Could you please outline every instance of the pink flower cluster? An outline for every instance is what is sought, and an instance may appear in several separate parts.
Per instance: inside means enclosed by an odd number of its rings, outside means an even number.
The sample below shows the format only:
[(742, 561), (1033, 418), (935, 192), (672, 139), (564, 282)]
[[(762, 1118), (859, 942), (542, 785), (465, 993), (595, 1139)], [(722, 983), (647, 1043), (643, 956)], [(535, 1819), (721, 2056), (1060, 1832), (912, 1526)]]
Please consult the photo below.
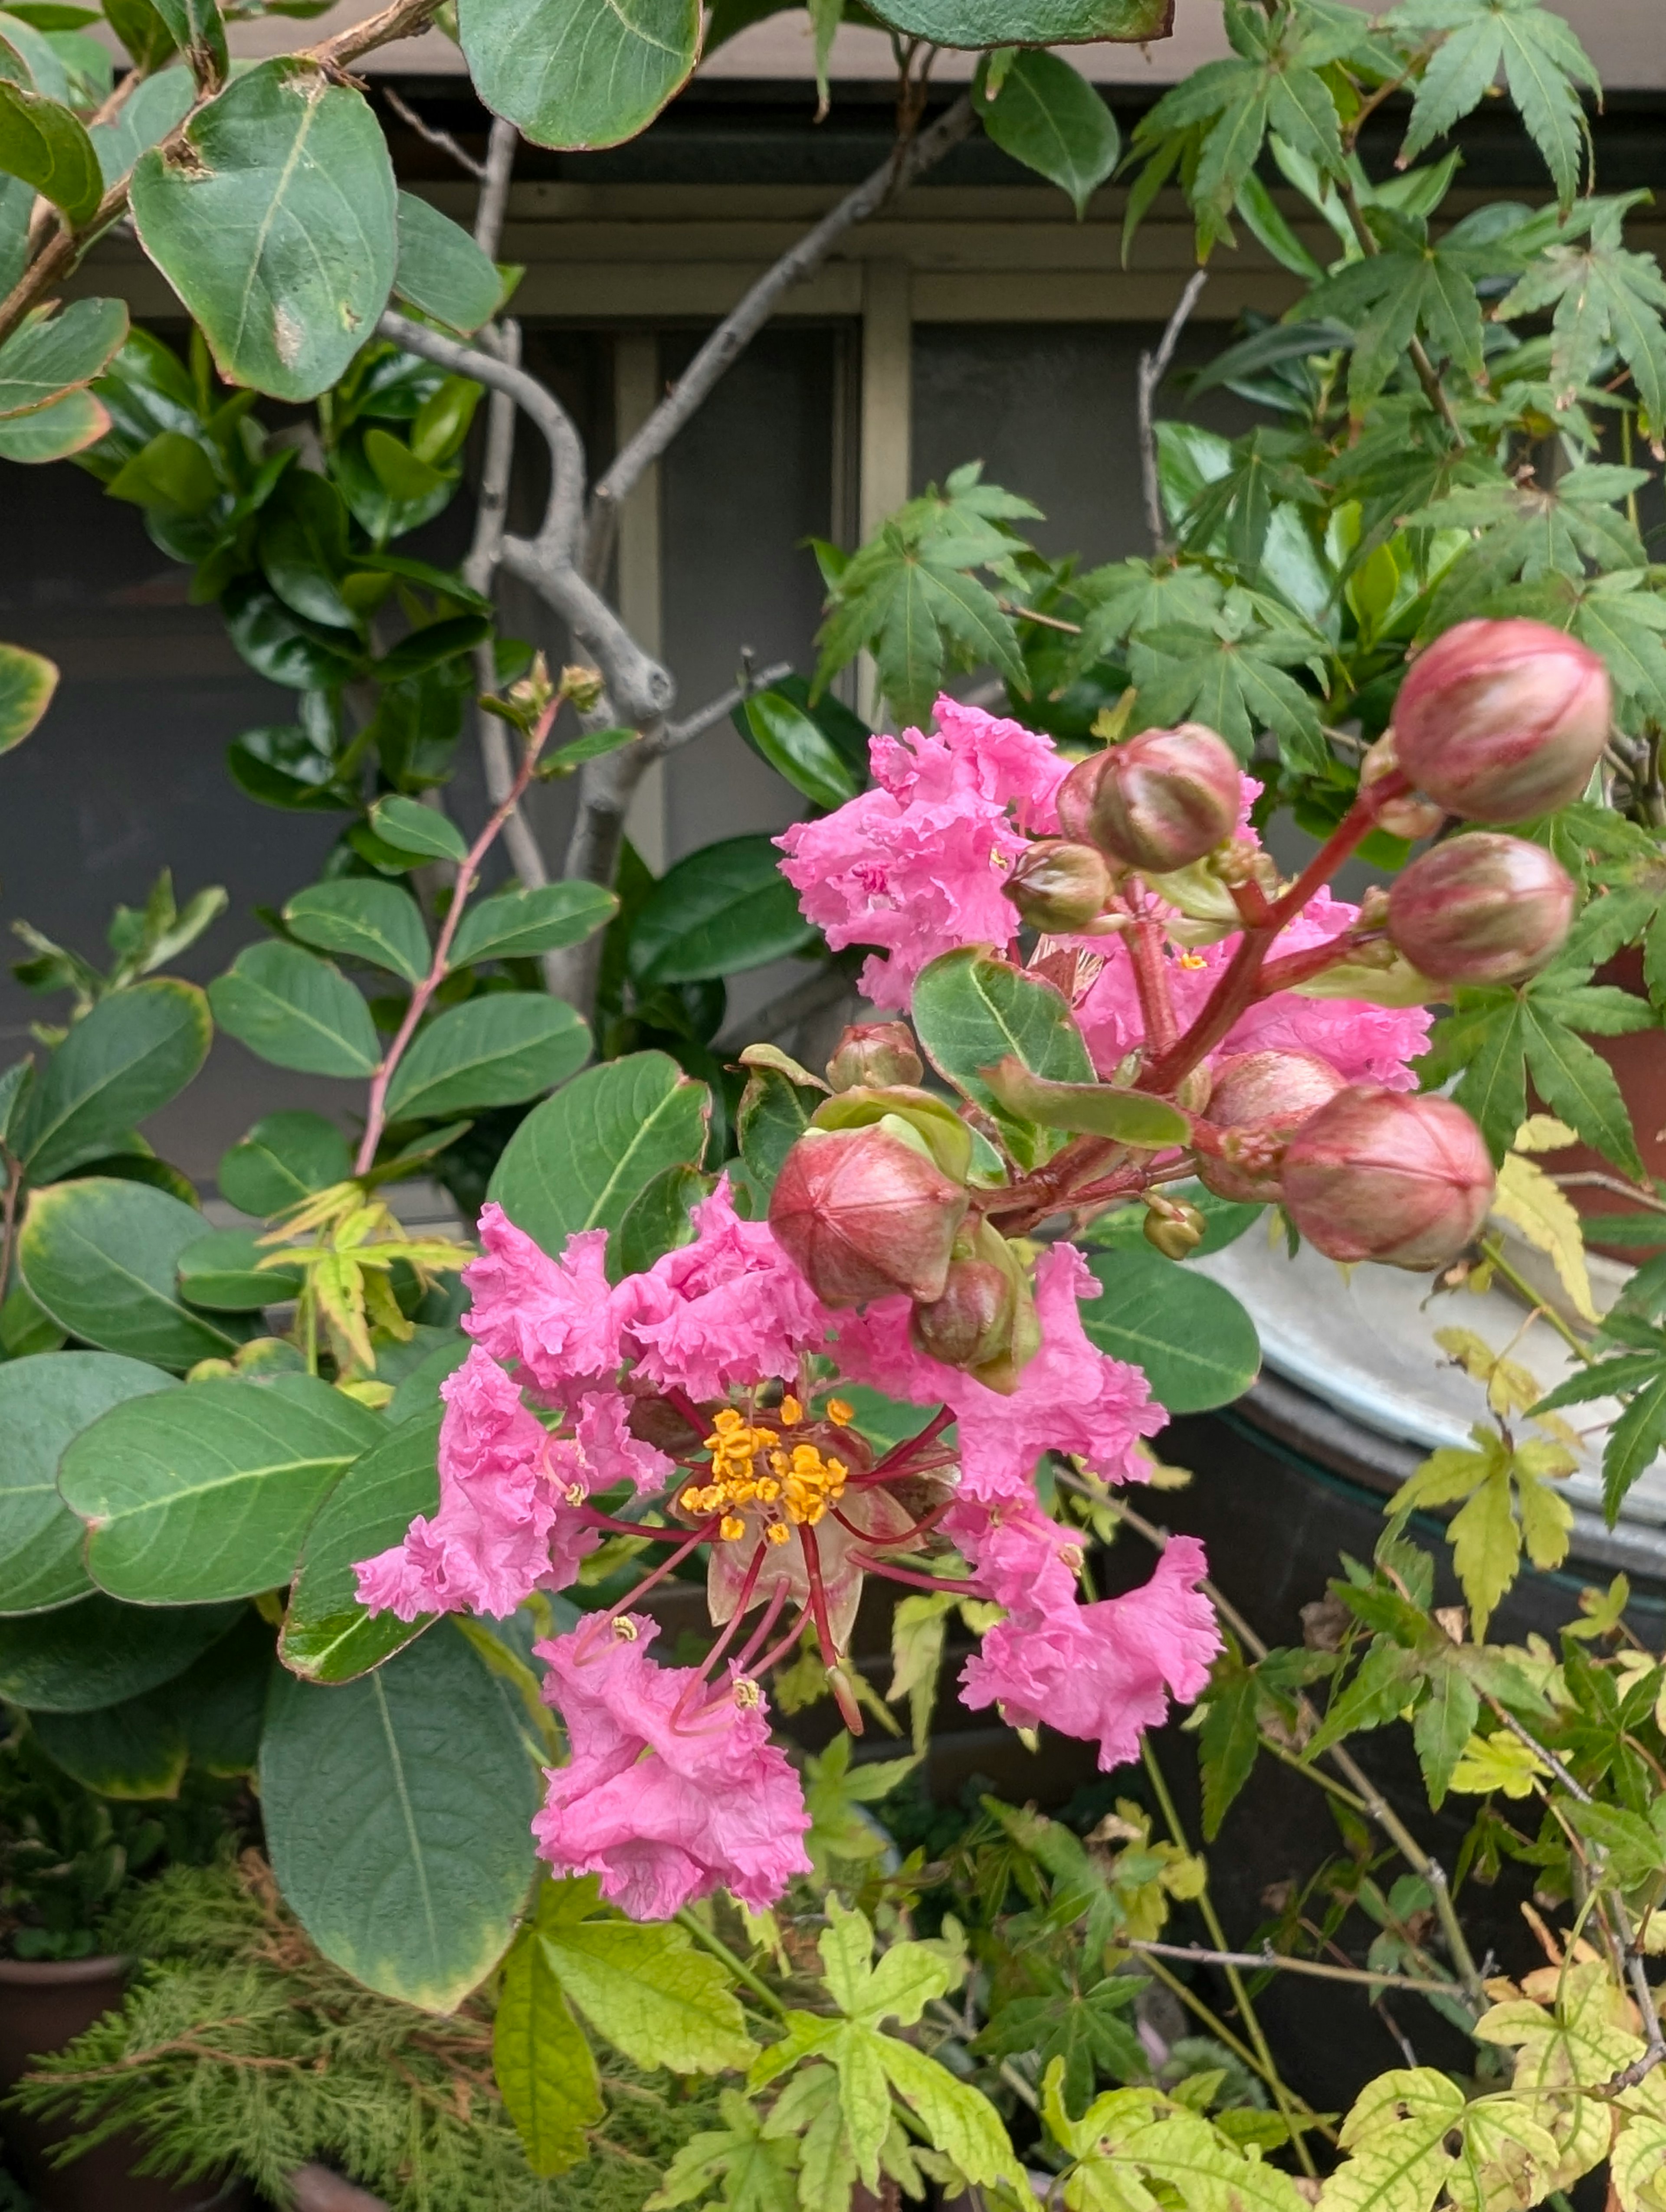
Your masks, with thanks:
[(800, 892), (802, 909), (836, 951), (854, 943), (882, 948), (863, 968), (860, 988), (876, 1007), (902, 1010), (921, 968), (941, 953), (972, 942), (1005, 945), (1016, 932), (1016, 913), (1001, 891), (1007, 872), (1025, 848), (1024, 830), (1046, 835), (1057, 830), (1052, 797), (1067, 769), (1049, 738), (944, 696), (937, 704), (938, 733), (877, 734), (870, 741), (870, 763), (876, 787), (822, 819), (795, 824), (775, 841), (787, 855), (781, 871)]
[[(800, 893), (801, 908), (836, 950), (855, 943), (882, 948), (863, 968), (860, 988), (877, 1008), (903, 1009), (920, 969), (944, 952), (976, 943), (1005, 948), (1016, 933), (1015, 912), (1001, 887), (1026, 838), (1057, 830), (1053, 796), (1067, 768), (1050, 738), (944, 696), (935, 708), (939, 735), (874, 736), (869, 751), (877, 787), (823, 818), (794, 825), (776, 841), (787, 854), (781, 872)], [(1285, 991), (1254, 1005), (1220, 1047), (1223, 1054), (1274, 1048), (1316, 1053), (1350, 1081), (1415, 1089), (1408, 1063), (1426, 1052), (1432, 1016), (1423, 1008), (1390, 1009), (1357, 1000), (1315, 999)], [(1129, 953), (1116, 938), (1081, 940), (1105, 963), (1075, 1010), (1096, 1066), (1107, 1075), (1144, 1037)], [(1201, 1006), (1239, 942), (1235, 935), (1199, 954), (1167, 949), (1171, 994), (1183, 1027)], [(1280, 954), (1298, 951), (1343, 932), (1359, 910), (1323, 891), (1280, 939)], [(1244, 777), (1246, 836), (1248, 806), (1260, 787)]]

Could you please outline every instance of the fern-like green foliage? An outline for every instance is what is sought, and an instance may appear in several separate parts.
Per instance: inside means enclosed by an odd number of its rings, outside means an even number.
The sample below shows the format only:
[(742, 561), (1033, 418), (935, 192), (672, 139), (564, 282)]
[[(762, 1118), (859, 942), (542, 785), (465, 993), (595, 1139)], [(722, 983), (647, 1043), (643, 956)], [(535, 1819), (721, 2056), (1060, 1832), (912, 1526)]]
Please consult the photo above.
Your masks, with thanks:
[(553, 2184), (532, 2173), (492, 2080), (490, 2007), (478, 1993), (451, 2016), (441, 2018), (370, 1992), (321, 1957), (279, 1899), (266, 1862), (253, 1853), (207, 1869), (173, 1869), (131, 1894), (110, 1930), (112, 1941), (145, 1962), (125, 2002), (28, 2077), (19, 2100), (31, 2112), (70, 2115), (83, 2148), (126, 2129), (145, 2142), (145, 2168), (186, 2179), (235, 2170), (283, 2206), (293, 2202), (286, 2177), (308, 2160), (326, 2163), (383, 2198), (394, 2212), (638, 2212), (683, 2142), (715, 2120), (715, 2093), (635, 2069), (611, 2053), (601, 2079), (608, 2112), (591, 2135), (592, 2156)]

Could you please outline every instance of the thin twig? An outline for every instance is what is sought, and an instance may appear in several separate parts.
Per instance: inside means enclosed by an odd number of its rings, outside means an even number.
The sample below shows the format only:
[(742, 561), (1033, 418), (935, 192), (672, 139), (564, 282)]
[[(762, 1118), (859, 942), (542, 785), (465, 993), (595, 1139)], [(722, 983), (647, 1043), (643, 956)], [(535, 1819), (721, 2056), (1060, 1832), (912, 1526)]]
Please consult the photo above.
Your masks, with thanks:
[[(423, 140), (446, 154), (475, 179), (484, 183), (488, 177), (488, 166), (470, 154), (450, 132), (429, 124), (392, 86), (382, 86), (378, 88), (385, 103), (401, 121)], [(494, 131), (501, 125), (501, 118), (495, 121)], [(513, 131), (514, 125), (504, 126)]]
[(1154, 552), (1160, 556), (1169, 550), (1169, 540), (1163, 511), (1157, 442), (1152, 410), (1156, 392), (1169, 368), (1180, 336), (1207, 281), (1207, 271), (1198, 269), (1189, 280), (1155, 352), (1141, 352), (1137, 374), (1137, 415), (1145, 510)]
[(1287, 1955), (1265, 1947), (1261, 1953), (1215, 1951), (1195, 1947), (1125, 1939), (1122, 1947), (1139, 1954), (1151, 1954), (1192, 1963), (1257, 1971), (1270, 1968), (1347, 1984), (1452, 1996), (1458, 1994), (1455, 1984), (1450, 1982), (1341, 1966)]
[(690, 743), (727, 718), (737, 706), (793, 672), (791, 662), (775, 662), (759, 672), (749, 671), (741, 680), (684, 720), (666, 724), (650, 748), (652, 757), (659, 759)]

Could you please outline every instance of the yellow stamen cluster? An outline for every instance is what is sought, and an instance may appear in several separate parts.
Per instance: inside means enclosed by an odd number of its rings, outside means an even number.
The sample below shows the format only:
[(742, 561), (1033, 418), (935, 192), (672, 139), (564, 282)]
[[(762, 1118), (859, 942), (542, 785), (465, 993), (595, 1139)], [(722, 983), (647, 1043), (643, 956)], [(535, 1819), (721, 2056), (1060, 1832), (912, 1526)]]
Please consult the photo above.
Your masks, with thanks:
[[(721, 1539), (734, 1542), (747, 1534), (741, 1508), (759, 1508), (766, 1540), (776, 1546), (789, 1541), (792, 1525), (816, 1525), (843, 1492), (849, 1470), (838, 1458), (824, 1458), (818, 1446), (806, 1442), (787, 1445), (779, 1430), (751, 1425), (735, 1408), (723, 1408), (714, 1418), (714, 1432), (703, 1441), (713, 1456), (708, 1482), (686, 1486), (678, 1500), (684, 1511), (703, 1516), (721, 1513), (718, 1533)], [(783, 1399), (779, 1414), (784, 1428), (802, 1419), (802, 1407), (790, 1396)]]

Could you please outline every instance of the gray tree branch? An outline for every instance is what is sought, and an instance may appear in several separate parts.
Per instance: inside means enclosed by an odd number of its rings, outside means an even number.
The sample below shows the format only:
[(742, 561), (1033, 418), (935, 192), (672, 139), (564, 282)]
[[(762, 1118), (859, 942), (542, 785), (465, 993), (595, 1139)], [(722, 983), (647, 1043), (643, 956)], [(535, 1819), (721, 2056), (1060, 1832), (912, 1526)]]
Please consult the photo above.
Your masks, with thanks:
[(1155, 352), (1142, 352), (1138, 367), (1137, 410), (1144, 505), (1154, 551), (1160, 555), (1168, 550), (1169, 540), (1162, 501), (1153, 407), (1156, 392), (1170, 365), (1178, 339), (1207, 280), (1207, 272), (1200, 269), (1189, 278)]

